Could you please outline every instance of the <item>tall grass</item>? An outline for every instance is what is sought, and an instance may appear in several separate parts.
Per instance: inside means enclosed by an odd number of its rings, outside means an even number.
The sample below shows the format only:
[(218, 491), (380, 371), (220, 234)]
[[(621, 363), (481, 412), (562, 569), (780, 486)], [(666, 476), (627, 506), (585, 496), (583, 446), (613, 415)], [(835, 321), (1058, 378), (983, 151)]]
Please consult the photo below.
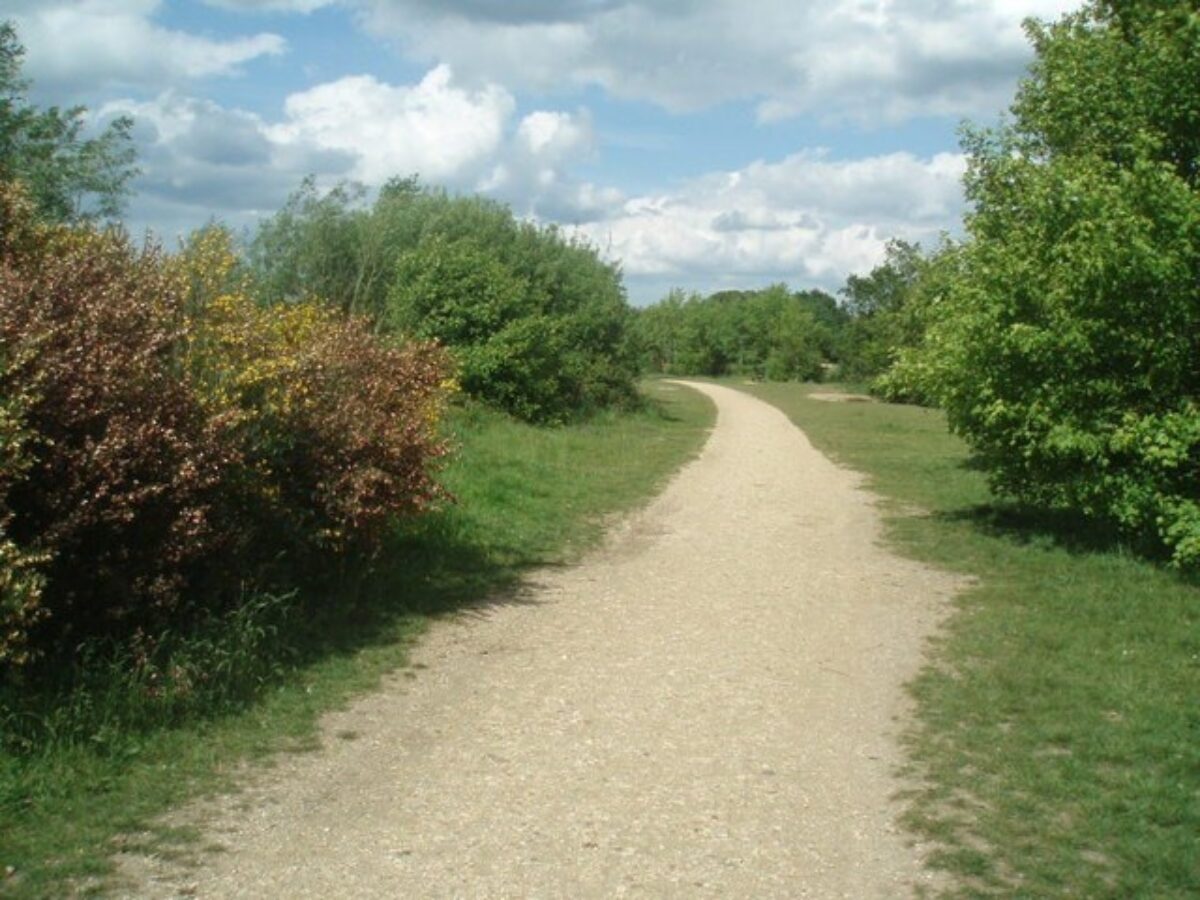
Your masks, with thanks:
[(785, 411), (823, 452), (870, 476), (872, 488), (886, 498), (889, 537), (906, 554), (976, 577), (976, 585), (960, 597), (925, 669), (910, 687), (919, 705), (907, 738), (916, 788), (908, 797), (907, 824), (940, 847), (933, 862), (958, 876), (957, 896), (1190, 898), (1200, 895), (1200, 586), (1139, 557), (1105, 533), (1065, 515), (1048, 515), (994, 501), (960, 441), (948, 434), (941, 413), (904, 405), (817, 402), (799, 385), (761, 385), (747, 389)]
[(660, 383), (648, 388), (652, 400), (641, 413), (604, 415), (584, 424), (554, 429), (535, 428), (474, 406), (454, 413), (449, 426), (459, 452), (443, 476), (457, 502), (396, 532), (381, 557), (320, 575), (298, 598), (257, 597), (233, 615), (211, 620), (188, 634), (162, 636), (147, 655), (92, 645), (52, 683), (0, 685), (0, 896), (37, 897), (104, 889), (112, 853), (136, 839), (166, 843), (190, 837), (155, 826), (154, 816), (197, 793), (226, 787), (240, 763), (277, 752), (312, 748), (320, 714), (377, 685), (382, 674), (404, 665), (408, 646), (436, 615), (499, 597), (533, 566), (569, 560), (597, 539), (606, 518), (640, 503), (700, 447), (713, 415), (709, 402), (693, 392)]

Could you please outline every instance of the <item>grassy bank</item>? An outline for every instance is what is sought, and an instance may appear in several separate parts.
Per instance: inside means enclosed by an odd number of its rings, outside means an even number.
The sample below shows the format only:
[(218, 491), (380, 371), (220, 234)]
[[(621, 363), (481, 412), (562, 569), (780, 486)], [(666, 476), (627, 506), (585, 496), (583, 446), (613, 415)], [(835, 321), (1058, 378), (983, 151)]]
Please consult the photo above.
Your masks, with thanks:
[(1068, 517), (1039, 515), (994, 502), (961, 443), (946, 432), (943, 417), (935, 411), (883, 404), (819, 402), (808, 398), (813, 389), (796, 385), (757, 385), (746, 389), (784, 410), (821, 450), (846, 465), (869, 474), (872, 488), (888, 499), (889, 536), (906, 554), (975, 576), (978, 585), (961, 596), (924, 672), (911, 687), (918, 702), (917, 719), (908, 736), (913, 772), (922, 787), (909, 797), (907, 824), (941, 846), (934, 862), (959, 876), (962, 896), (1193, 897), (1200, 889), (1200, 587), (1127, 552), (1106, 534)]
[(437, 615), (503, 592), (532, 566), (567, 561), (598, 538), (604, 518), (643, 503), (684, 460), (697, 453), (713, 415), (709, 402), (693, 392), (658, 383), (647, 388), (653, 401), (645, 413), (604, 416), (584, 425), (540, 430), (477, 408), (458, 412), (451, 421), (459, 452), (443, 478), (459, 502), (407, 528), (368, 573), (349, 571), (328, 579), (331, 586), (306, 603), (306, 615), (281, 619), (268, 597), (239, 620), (216, 623), (211, 633), (180, 642), (176, 652), (202, 659), (219, 684), (167, 702), (161, 685), (129, 672), (119, 661), (77, 678), (76, 690), (19, 715), (39, 717), (34, 728), (11, 711), (0, 727), (31, 735), (25, 746), (0, 753), (0, 897), (41, 897), (103, 889), (112, 852), (135, 841), (151, 841), (160, 852), (193, 837), (154, 826), (153, 816), (197, 793), (225, 787), (241, 763), (279, 752), (313, 747), (319, 714), (376, 685), (382, 674), (404, 665), (408, 644)]

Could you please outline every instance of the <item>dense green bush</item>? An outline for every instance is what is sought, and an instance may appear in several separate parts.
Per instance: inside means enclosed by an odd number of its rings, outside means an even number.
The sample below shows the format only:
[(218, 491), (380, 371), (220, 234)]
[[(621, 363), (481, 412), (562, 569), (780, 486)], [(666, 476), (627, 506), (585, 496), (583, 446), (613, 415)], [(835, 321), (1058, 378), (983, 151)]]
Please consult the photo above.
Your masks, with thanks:
[(450, 349), (460, 365), (462, 386), (468, 393), (522, 418), (537, 422), (560, 422), (605, 407), (631, 403), (636, 366), (626, 336), (629, 313), (618, 268), (601, 260), (594, 249), (555, 230), (517, 221), (506, 206), (479, 198), (455, 198), (419, 187), (413, 178), (389, 183), (369, 207), (361, 190), (344, 185), (322, 195), (307, 181), (281, 212), (263, 224), (248, 250), (250, 265), (263, 296), (326, 296), (340, 308), (369, 315), (380, 329), (397, 335), (437, 340)]
[(959, 275), (962, 258), (960, 245), (945, 241), (936, 251), (916, 257), (910, 279), (894, 305), (873, 315), (879, 321), (864, 328), (873, 338), (870, 355), (886, 368), (858, 370), (863, 374), (870, 374), (869, 386), (873, 393), (890, 402), (935, 406), (939, 403), (938, 375), (942, 362), (928, 348), (928, 334), (931, 326), (947, 315), (947, 297)]
[(881, 375), (892, 365), (900, 348), (911, 342), (914, 321), (911, 313), (912, 301), (927, 261), (919, 246), (895, 239), (887, 244), (885, 260), (865, 275), (850, 275), (840, 292), (849, 318), (842, 338), (841, 369), (843, 377), (855, 380), (869, 380)]
[(1031, 27), (1038, 58), (1014, 105), (1015, 122), (1004, 129), (970, 135), (968, 240), (930, 324), (920, 363), (947, 411), (952, 427), (967, 439), (1002, 492), (1045, 506), (1070, 506), (1167, 546), (1178, 565), (1200, 566), (1200, 94), (1200, 16), (1194, 4), (1096, 2), (1048, 27)]

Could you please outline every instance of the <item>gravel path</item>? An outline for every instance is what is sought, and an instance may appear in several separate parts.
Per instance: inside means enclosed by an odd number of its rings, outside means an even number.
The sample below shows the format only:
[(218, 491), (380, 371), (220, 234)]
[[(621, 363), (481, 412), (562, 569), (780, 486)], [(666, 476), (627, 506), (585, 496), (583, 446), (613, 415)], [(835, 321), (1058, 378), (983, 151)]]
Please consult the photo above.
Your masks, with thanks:
[(650, 506), (616, 528), (604, 547), (574, 567), (535, 573), (521, 602), (491, 606), (437, 625), (414, 652), (415, 668), (326, 722), (324, 750), (287, 758), (239, 794), (182, 811), (225, 851), (204, 854), (194, 867), (131, 856), (122, 863), (139, 896), (264, 897), (902, 897), (933, 881), (896, 825), (896, 734), (907, 707), (901, 686), (920, 665), (922, 645), (957, 585), (950, 576), (897, 557), (878, 545), (879, 517), (857, 475), (833, 465), (777, 410), (747, 395), (717, 386), (694, 385), (718, 404), (719, 420), (705, 449)]

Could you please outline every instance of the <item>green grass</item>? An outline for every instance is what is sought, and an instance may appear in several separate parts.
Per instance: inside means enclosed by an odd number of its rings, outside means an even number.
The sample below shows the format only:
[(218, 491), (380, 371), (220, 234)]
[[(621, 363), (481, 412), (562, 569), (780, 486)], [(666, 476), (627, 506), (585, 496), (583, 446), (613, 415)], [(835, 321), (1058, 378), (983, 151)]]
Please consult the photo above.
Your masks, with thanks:
[(268, 763), (272, 753), (313, 748), (319, 715), (376, 686), (382, 675), (405, 664), (407, 648), (435, 615), (475, 603), (501, 601), (531, 566), (565, 563), (598, 539), (605, 519), (645, 501), (702, 443), (714, 413), (708, 401), (693, 391), (652, 383), (650, 408), (637, 414), (602, 416), (584, 425), (540, 430), (477, 408), (457, 412), (451, 423), (459, 454), (443, 475), (458, 503), (409, 526), (368, 575), (343, 575), (330, 593), (308, 599), (303, 616), (281, 616), (283, 605), (265, 598), (243, 617), (216, 623), (211, 631), (177, 643), (176, 657), (190, 657), (199, 671), (217, 669), (224, 683), (170, 704), (154, 700), (156, 685), (129, 674), (121, 660), (89, 673), (68, 696), (51, 697), (6, 718), (0, 704), (0, 727), (30, 735), (23, 748), (0, 752), (0, 897), (48, 897), (110, 889), (111, 856), (118, 848), (148, 843), (161, 853), (196, 836), (155, 826), (155, 816), (197, 794), (232, 787), (234, 774), (248, 759)]
[(817, 402), (806, 397), (813, 389), (796, 385), (759, 385), (743, 388), (783, 409), (822, 451), (869, 476), (872, 489), (886, 498), (889, 537), (904, 553), (977, 578), (976, 585), (959, 598), (947, 625), (932, 647), (930, 662), (911, 687), (918, 709), (907, 739), (916, 788), (908, 797), (907, 825), (939, 846), (933, 863), (958, 875), (954, 896), (1200, 897), (1200, 586), (1122, 549), (1106, 533), (1065, 516), (1042, 515), (995, 502), (961, 442), (948, 434), (940, 412), (883, 404)]

